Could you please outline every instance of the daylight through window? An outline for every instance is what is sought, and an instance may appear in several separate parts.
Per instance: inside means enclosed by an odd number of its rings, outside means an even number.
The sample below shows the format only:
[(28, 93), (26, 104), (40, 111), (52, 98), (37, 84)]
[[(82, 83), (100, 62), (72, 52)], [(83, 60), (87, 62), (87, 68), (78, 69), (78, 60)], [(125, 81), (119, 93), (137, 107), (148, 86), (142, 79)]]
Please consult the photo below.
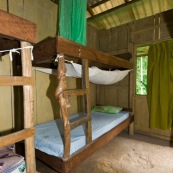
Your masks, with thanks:
[(147, 95), (147, 73), (148, 57), (148, 53), (149, 45), (144, 45), (146, 46), (141, 46), (137, 47), (137, 53), (136, 58), (137, 56), (136, 60), (137, 58), (136, 67), (136, 94), (141, 95)]

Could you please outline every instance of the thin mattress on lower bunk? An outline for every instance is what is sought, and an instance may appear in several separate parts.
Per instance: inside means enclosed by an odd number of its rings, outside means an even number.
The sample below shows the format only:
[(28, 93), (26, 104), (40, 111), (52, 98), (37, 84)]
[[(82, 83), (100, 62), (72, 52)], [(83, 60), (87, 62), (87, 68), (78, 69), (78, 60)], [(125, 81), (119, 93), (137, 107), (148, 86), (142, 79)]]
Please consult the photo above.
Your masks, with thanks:
[[(36, 125), (35, 147), (35, 148), (50, 155), (53, 155), (57, 157), (63, 157), (63, 139), (62, 141), (63, 135), (63, 124), (60, 118), (56, 120), (53, 120), (48, 122)], [(91, 113), (92, 123), (92, 140), (96, 139), (110, 130), (125, 120), (129, 117), (129, 112), (123, 111), (120, 112), (116, 114), (103, 113), (99, 112), (93, 112)], [(71, 144), (70, 155), (86, 145), (86, 137), (83, 126), (81, 125), (71, 131)], [(79, 113), (70, 116), (70, 121), (73, 121), (80, 116), (83, 116), (83, 113)]]

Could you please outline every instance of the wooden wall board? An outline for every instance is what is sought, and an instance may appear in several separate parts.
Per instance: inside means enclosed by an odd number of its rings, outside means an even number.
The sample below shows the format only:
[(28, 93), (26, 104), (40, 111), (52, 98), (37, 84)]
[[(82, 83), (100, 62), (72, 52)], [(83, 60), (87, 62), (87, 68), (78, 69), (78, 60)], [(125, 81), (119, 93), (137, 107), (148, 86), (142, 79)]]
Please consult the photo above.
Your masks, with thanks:
[(97, 105), (110, 105), (115, 106), (128, 107), (128, 97), (129, 99), (128, 91), (129, 93), (128, 84), (128, 77), (125, 77), (122, 81), (112, 85), (106, 85), (108, 86), (101, 85), (97, 85), (97, 97), (96, 95), (97, 101)]
[[(128, 45), (128, 25), (121, 25), (123, 26), (119, 26), (118, 29), (118, 49), (127, 49)], [(120, 51), (119, 53), (121, 53)]]
[[(111, 43), (109, 47), (110, 48), (104, 51), (113, 50), (117, 50), (119, 46), (118, 43), (119, 43), (118, 40), (119, 34), (118, 30), (119, 32), (119, 27), (114, 27), (116, 28), (111, 28), (110, 30), (111, 38), (110, 36), (111, 42)], [(102, 40), (102, 36), (100, 35), (99, 39), (100, 37), (100, 40)], [(102, 50), (101, 46), (100, 49), (101, 50)]]
[(152, 30), (144, 30), (143, 32), (137, 33), (133, 35), (133, 42), (137, 44), (143, 44), (148, 43), (154, 40), (154, 29), (150, 29)]
[(92, 26), (91, 25), (87, 25), (87, 46), (94, 49), (98, 50), (99, 48), (98, 32), (98, 30)]
[(142, 19), (134, 21), (133, 32), (141, 30), (146, 30), (144, 29), (150, 28), (154, 26), (154, 17), (152, 16), (150, 17), (149, 17)]
[(109, 50), (109, 46), (111, 45), (111, 32), (108, 30), (103, 29), (98, 31), (99, 39), (99, 50), (105, 52), (108, 50)]

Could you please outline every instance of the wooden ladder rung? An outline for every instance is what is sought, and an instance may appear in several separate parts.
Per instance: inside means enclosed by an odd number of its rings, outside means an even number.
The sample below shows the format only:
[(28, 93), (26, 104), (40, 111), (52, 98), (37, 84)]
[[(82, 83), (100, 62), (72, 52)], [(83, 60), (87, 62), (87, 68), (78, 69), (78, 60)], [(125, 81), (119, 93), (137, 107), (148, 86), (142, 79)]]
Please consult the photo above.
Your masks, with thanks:
[(65, 96), (76, 96), (85, 95), (89, 94), (89, 89), (76, 89), (72, 90), (65, 90), (64, 93)]
[(1, 76), (0, 79), (0, 86), (15, 86), (30, 85), (34, 85), (35, 83), (33, 78), (31, 77), (19, 77), (15, 76), (13, 77), (5, 76)]
[(85, 116), (87, 117), (84, 117), (75, 121), (71, 123), (70, 124), (70, 128), (71, 130), (85, 123), (86, 123), (91, 120), (91, 117), (89, 116)]
[(17, 142), (21, 141), (27, 138), (31, 137), (35, 135), (35, 129), (34, 127), (32, 128), (21, 130), (17, 132), (15, 132), (11, 134), (0, 137), (0, 148), (7, 146), (11, 144), (13, 144)]

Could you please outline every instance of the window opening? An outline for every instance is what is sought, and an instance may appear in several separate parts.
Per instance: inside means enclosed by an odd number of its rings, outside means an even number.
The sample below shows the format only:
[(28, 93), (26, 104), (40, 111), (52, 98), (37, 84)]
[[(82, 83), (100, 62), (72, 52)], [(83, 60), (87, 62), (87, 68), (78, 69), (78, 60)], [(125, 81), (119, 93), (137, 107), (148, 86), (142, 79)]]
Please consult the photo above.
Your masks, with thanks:
[(139, 95), (147, 95), (147, 73), (148, 59), (148, 55), (149, 45), (144, 45), (142, 46), (138, 46), (137, 48), (136, 61), (137, 59), (136, 64), (136, 94)]

